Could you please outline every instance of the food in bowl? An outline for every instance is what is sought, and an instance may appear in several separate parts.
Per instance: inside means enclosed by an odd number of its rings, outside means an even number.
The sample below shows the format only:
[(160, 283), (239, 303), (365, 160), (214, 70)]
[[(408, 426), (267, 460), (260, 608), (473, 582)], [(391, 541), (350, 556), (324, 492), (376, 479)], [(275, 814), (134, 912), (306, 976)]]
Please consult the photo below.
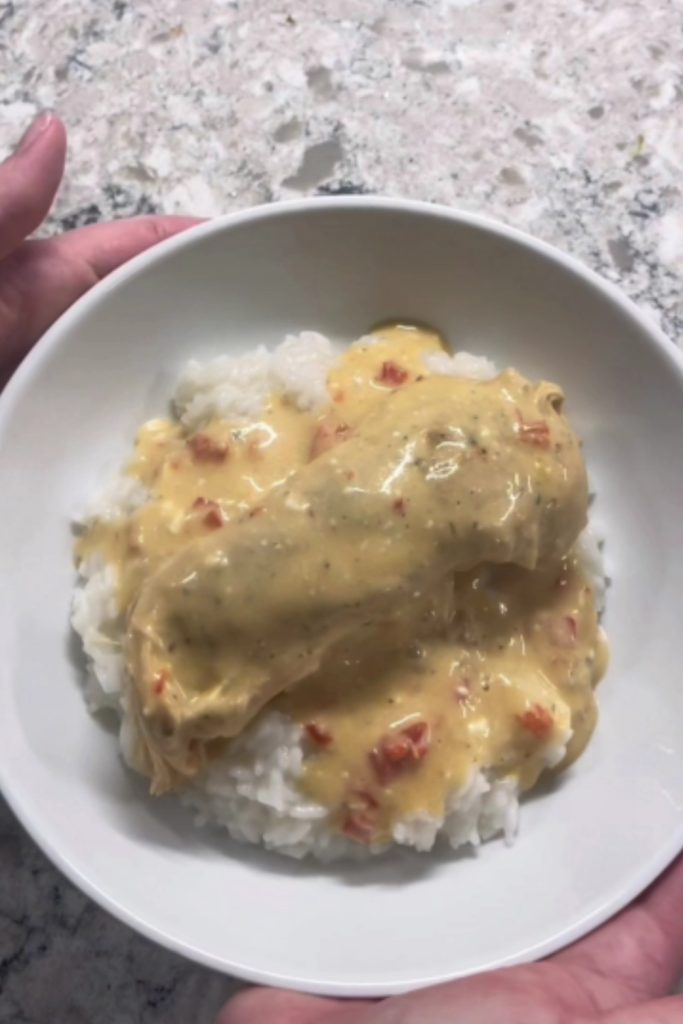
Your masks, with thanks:
[(552, 383), (531, 383), (512, 369), (499, 373), (489, 360), (463, 353), (450, 356), (436, 331), (398, 324), (378, 328), (342, 352), (312, 331), (288, 338), (278, 349), (190, 364), (176, 388), (172, 417), (143, 425), (130, 463), (85, 519), (75, 548), (80, 579), (72, 618), (90, 662), (86, 695), (92, 708), (113, 707), (121, 717), (121, 742), (127, 762), (149, 779), (152, 795), (178, 792), (204, 822), (221, 823), (233, 836), (299, 857), (311, 852), (322, 859), (384, 851), (394, 843), (429, 851), (441, 834), (453, 848), (504, 832), (511, 839), (517, 827), (518, 800), (546, 771), (563, 769), (581, 754), (597, 721), (594, 689), (606, 666), (606, 645), (599, 623), (603, 586), (597, 546), (587, 533), (588, 489), (581, 442), (564, 414), (562, 389)]

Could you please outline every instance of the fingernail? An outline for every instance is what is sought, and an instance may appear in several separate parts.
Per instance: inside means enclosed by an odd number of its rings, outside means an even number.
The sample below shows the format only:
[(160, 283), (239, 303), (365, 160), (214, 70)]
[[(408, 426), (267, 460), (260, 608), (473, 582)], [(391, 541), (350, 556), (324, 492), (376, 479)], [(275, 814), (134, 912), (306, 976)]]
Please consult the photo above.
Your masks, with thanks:
[(43, 134), (53, 121), (54, 116), (51, 111), (42, 111), (34, 120), (20, 140), (16, 150), (17, 153), (23, 153), (32, 146), (35, 141)]

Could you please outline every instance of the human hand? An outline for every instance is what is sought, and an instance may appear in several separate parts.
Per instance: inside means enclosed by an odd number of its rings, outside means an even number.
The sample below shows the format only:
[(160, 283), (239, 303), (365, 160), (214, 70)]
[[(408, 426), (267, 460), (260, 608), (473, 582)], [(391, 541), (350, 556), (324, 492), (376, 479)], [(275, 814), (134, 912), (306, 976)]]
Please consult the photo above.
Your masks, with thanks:
[(252, 989), (238, 995), (221, 1012), (215, 1024), (681, 1024), (683, 1020), (683, 996), (668, 996), (683, 970), (683, 856), (645, 895), (605, 926), (574, 945), (540, 963), (496, 971), (377, 1002), (341, 1002), (273, 990)]
[(66, 131), (58, 117), (47, 112), (36, 119), (21, 141), (15, 153), (0, 166), (0, 388), (4, 384), (30, 347), (57, 318), (84, 293), (111, 271), (140, 252), (198, 222), (190, 217), (148, 216), (85, 227), (45, 240), (26, 240), (40, 225), (50, 209), (63, 174), (66, 151)]
[[(596, 933), (542, 963), (499, 971), (376, 1002), (342, 1002), (256, 988), (240, 995), (224, 1008), (215, 1024), (503, 1024), (682, 1024), (683, 996), (665, 998), (683, 969), (683, 858), (641, 899)], [(30, 128), (15, 154), (0, 166), (0, 388), (35, 341), (77, 299), (112, 270), (145, 249), (198, 222), (192, 218), (163, 216), (142, 217), (82, 228), (45, 240), (25, 240), (44, 221), (63, 175), (67, 133), (55, 115), (42, 115)]]

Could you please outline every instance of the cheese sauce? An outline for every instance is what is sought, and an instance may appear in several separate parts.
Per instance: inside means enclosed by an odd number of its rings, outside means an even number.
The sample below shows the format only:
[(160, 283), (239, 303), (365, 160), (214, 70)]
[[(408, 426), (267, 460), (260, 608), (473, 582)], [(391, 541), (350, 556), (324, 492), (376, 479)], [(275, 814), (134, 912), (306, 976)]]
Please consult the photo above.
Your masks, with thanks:
[[(296, 494), (297, 472), (316, 459), (352, 477), (356, 470), (326, 453), (347, 441), (396, 392), (429, 377), (423, 357), (444, 347), (436, 332), (395, 324), (374, 331), (380, 340), (356, 345), (346, 351), (328, 378), (331, 405), (319, 413), (302, 412), (275, 395), (255, 422), (235, 424), (213, 419), (193, 434), (173, 420), (153, 420), (141, 429), (128, 472), (150, 490), (151, 500), (124, 521), (94, 523), (77, 542), (76, 560), (100, 555), (118, 571), (120, 613), (130, 623), (131, 665), (141, 738), (140, 762), (158, 792), (191, 778), (263, 704), (291, 716), (302, 725), (308, 754), (299, 788), (332, 811), (334, 825), (359, 842), (383, 841), (397, 821), (419, 813), (442, 814), (448, 794), (464, 787), (477, 766), (531, 788), (544, 768), (571, 762), (586, 745), (597, 720), (593, 690), (605, 668), (606, 649), (598, 623), (593, 591), (570, 546), (585, 518), (585, 481), (573, 438), (554, 415), (552, 431), (534, 410), (547, 409), (549, 420), (561, 403), (561, 392), (549, 385), (534, 386), (504, 375), (488, 387), (502, 389), (515, 407), (516, 463), (504, 489), (508, 510), (489, 508), (489, 516), (503, 535), (503, 519), (528, 499), (531, 519), (541, 503), (549, 521), (561, 503), (560, 486), (577, 478), (565, 497), (568, 540), (546, 545), (547, 554), (536, 567), (537, 536), (521, 532), (532, 553), (512, 560), (534, 567), (468, 563), (465, 571), (423, 577), (433, 582), (392, 605), (372, 604), (374, 612), (352, 619), (354, 629), (331, 631), (304, 673), (281, 672), (280, 693), (246, 660), (242, 674), (247, 690), (266, 686), (261, 706), (241, 695), (236, 726), (226, 700), (228, 672), (241, 670), (234, 638), (221, 649), (220, 595), (230, 589), (219, 575), (194, 591), (192, 616), (183, 618), (188, 601), (170, 602), (162, 625), (157, 611), (169, 593), (169, 566), (184, 567), (183, 558), (225, 559), (226, 526), (272, 517), (286, 524), (285, 500)], [(408, 566), (428, 522), (428, 506), (410, 507), (411, 494), (389, 489), (393, 568)], [(310, 525), (310, 544), (326, 543), (335, 580), (367, 590), (366, 575), (376, 573), (371, 556), (352, 559), (337, 533), (318, 532)], [(458, 444), (473, 445), (482, 477), (492, 474), (496, 451), (484, 410), (470, 414), (468, 435), (460, 431)], [(268, 548), (260, 561), (252, 555), (241, 572), (254, 575), (253, 591), (280, 587), (296, 607), (296, 574), (283, 572), (269, 584), (260, 574), (271, 555)], [(422, 533), (396, 533), (396, 524), (418, 512)], [(481, 517), (479, 486), (457, 498)], [(274, 626), (271, 656), (276, 659), (279, 632)], [(436, 461), (429, 472), (446, 472), (440, 467), (459, 464)], [(467, 410), (469, 393), (453, 387)], [(309, 563), (301, 557), (302, 580)], [(442, 436), (440, 446), (455, 444)]]
[(254, 422), (235, 425), (214, 418), (193, 435), (174, 420), (156, 419), (145, 424), (137, 434), (134, 456), (126, 472), (150, 489), (152, 500), (123, 522), (96, 521), (77, 541), (76, 561), (99, 553), (118, 570), (120, 607), (125, 612), (145, 579), (169, 556), (187, 546), (188, 542), (251, 511), (256, 512), (267, 493), (349, 431), (393, 388), (392, 369), (398, 368), (408, 382), (425, 375), (424, 355), (444, 350), (438, 333), (408, 325), (387, 325), (369, 345), (357, 344), (346, 351), (328, 378), (332, 406), (321, 413), (303, 412), (275, 395)]
[[(368, 630), (365, 637), (337, 650), (318, 674), (276, 700), (275, 705), (305, 725), (310, 752), (301, 786), (312, 799), (337, 810), (337, 824), (355, 838), (388, 839), (392, 823), (423, 811), (441, 818), (448, 795), (466, 786), (474, 768), (486, 768), (499, 777), (513, 777), (524, 791), (534, 786), (544, 768), (567, 765), (582, 752), (594, 729), (597, 712), (593, 689), (605, 669), (606, 648), (598, 630), (594, 596), (573, 556), (540, 571), (506, 568), (474, 570), (457, 581), (447, 621), (438, 630), (412, 636), (400, 629)], [(393, 742), (412, 729), (421, 740), (422, 748)]]

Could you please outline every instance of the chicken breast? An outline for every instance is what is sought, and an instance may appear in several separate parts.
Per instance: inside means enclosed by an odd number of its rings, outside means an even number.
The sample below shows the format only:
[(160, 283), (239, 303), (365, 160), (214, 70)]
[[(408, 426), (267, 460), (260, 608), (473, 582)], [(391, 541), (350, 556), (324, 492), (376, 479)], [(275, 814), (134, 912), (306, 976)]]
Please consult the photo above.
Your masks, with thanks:
[(194, 542), (167, 562), (144, 584), (128, 622), (129, 701), (138, 727), (137, 761), (158, 794), (200, 773), (215, 743), (237, 735), (267, 702), (317, 670), (330, 648), (366, 625), (424, 613), (425, 598), (451, 584), (454, 574), (484, 563), (512, 563), (529, 569), (567, 553), (586, 521), (587, 483), (580, 442), (562, 412), (563, 392), (551, 383), (533, 384), (511, 370), (487, 382), (433, 376), (394, 390), (342, 443), (320, 455), (273, 492), (258, 512)]

